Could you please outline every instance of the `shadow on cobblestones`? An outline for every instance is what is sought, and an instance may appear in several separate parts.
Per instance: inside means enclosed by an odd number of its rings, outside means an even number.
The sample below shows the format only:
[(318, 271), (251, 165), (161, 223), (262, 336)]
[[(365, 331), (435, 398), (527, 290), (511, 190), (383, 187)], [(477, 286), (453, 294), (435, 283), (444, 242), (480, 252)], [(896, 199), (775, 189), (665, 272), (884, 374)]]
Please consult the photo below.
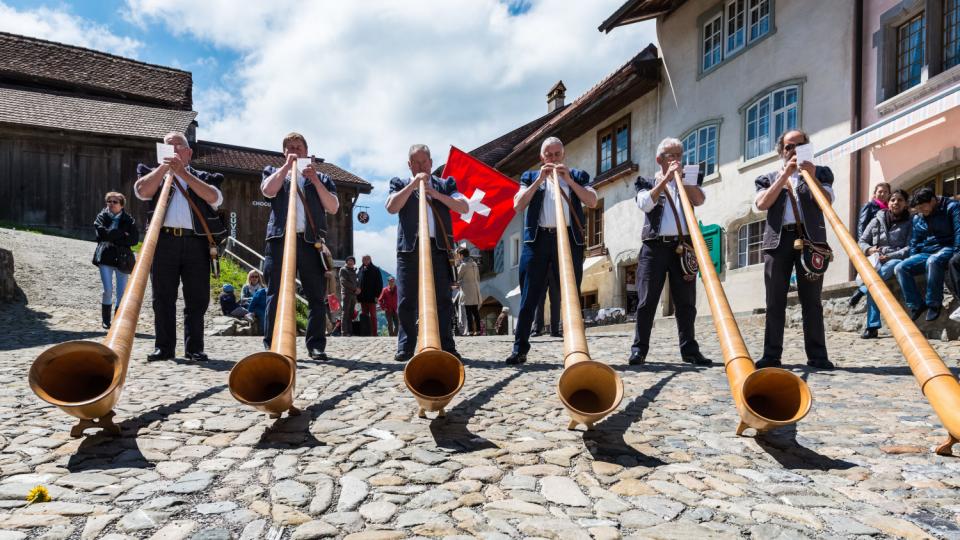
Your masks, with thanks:
[(99, 433), (87, 437), (74, 454), (70, 456), (66, 468), (72, 472), (80, 472), (93, 469), (100, 470), (119, 468), (138, 468), (142, 469), (153, 468), (154, 464), (146, 459), (137, 445), (137, 435), (142, 428), (154, 422), (160, 421), (214, 394), (226, 389), (226, 385), (218, 385), (173, 403), (148, 410), (134, 417), (124, 420), (118, 424), (122, 434), (119, 438), (106, 436)]
[(54, 329), (45, 321), (52, 317), (43, 311), (36, 311), (23, 304), (5, 304), (0, 307), (0, 324), (4, 328), (9, 329), (16, 328), (16, 331), (7, 333), (0, 342), (0, 351), (12, 350), (50, 344), (56, 344), (67, 341), (95, 338), (104, 336), (106, 332), (86, 331), (71, 331)]
[(470, 421), (483, 406), (515, 379), (524, 373), (518, 370), (493, 385), (462, 401), (455, 407), (447, 412), (446, 418), (436, 418), (431, 421), (430, 426), (431, 433), (438, 447), (444, 448), (457, 452), (470, 452), (497, 447), (492, 442), (471, 432), (467, 427)]
[(627, 467), (638, 466), (654, 467), (667, 464), (660, 459), (643, 454), (627, 443), (624, 438), (624, 434), (635, 421), (640, 418), (643, 412), (657, 397), (670, 380), (679, 375), (681, 371), (674, 369), (673, 373), (665, 376), (633, 400), (626, 407), (610, 416), (592, 429), (585, 432), (583, 438), (586, 447), (596, 461), (619, 464)]
[(196, 362), (180, 357), (176, 357), (171, 361), (179, 365), (190, 366), (221, 372), (226, 372), (231, 370), (236, 363), (231, 361), (222, 360), (211, 358), (206, 361)]
[(325, 412), (332, 409), (341, 401), (357, 391), (390, 375), (394, 370), (390, 370), (373, 377), (349, 386), (336, 394), (321, 401), (314, 403), (303, 409), (299, 416), (285, 416), (278, 419), (265, 430), (255, 447), (260, 449), (269, 448), (310, 448), (324, 445), (324, 443), (318, 440), (310, 430), (311, 423)]
[(784, 468), (796, 470), (818, 470), (825, 471), (850, 469), (858, 465), (844, 460), (830, 458), (800, 444), (797, 440), (796, 424), (792, 424), (776, 430), (756, 435), (754, 439), (761, 448)]

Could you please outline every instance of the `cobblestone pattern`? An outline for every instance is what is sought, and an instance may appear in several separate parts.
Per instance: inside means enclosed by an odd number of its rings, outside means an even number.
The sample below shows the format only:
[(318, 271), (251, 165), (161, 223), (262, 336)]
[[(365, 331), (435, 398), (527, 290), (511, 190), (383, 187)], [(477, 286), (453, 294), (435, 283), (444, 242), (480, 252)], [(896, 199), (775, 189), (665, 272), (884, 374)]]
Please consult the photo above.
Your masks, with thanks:
[[(816, 400), (812, 412), (799, 425), (755, 438), (733, 436), (737, 419), (722, 368), (694, 368), (678, 362), (675, 329), (661, 323), (655, 331), (655, 353), (646, 367), (625, 366), (629, 337), (623, 333), (592, 335), (589, 342), (595, 358), (613, 364), (624, 379), (626, 396), (618, 411), (590, 432), (565, 430), (567, 418), (555, 395), (560, 340), (537, 339), (528, 363), (518, 369), (501, 364), (511, 345), (507, 338), (470, 338), (459, 341), (466, 360), (467, 382), (443, 421), (417, 419), (414, 402), (402, 383), (402, 365), (390, 360), (394, 345), (388, 338), (330, 339), (330, 362), (299, 361), (297, 403), (306, 414), (275, 421), (234, 401), (225, 384), (234, 361), (258, 349), (259, 338), (209, 338), (210, 363), (143, 363), (150, 342), (140, 338), (117, 416), (124, 437), (69, 439), (70, 416), (37, 400), (26, 384), (28, 367), (45, 344), (0, 353), (0, 538), (275, 538), (400, 538), (404, 537), (675, 538), (752, 537), (767, 538), (899, 536), (960, 538), (960, 460), (930, 453), (945, 434), (889, 338), (865, 343), (851, 334), (830, 334), (831, 357), (844, 368), (831, 372), (809, 371), (799, 362), (791, 367), (807, 379)], [(49, 487), (53, 502), (27, 505), (22, 497), (37, 483)], [(758, 350), (763, 330), (745, 329), (751, 349)], [(704, 352), (717, 356), (716, 342), (702, 329)], [(957, 345), (937, 343), (942, 355), (956, 359)], [(790, 330), (786, 350), (800, 351), (800, 337)]]

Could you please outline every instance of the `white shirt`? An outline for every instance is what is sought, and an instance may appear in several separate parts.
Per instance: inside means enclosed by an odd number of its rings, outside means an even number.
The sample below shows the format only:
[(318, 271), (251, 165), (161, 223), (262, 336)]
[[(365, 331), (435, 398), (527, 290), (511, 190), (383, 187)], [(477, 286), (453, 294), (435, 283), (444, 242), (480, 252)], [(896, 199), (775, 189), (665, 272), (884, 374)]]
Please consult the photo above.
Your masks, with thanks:
[[(684, 210), (677, 189), (676, 182), (670, 182), (666, 187), (663, 193), (665, 197), (669, 197), (674, 202), (679, 218), (682, 232), (678, 233), (676, 223), (672, 211), (669, 207), (669, 203), (665, 203), (661, 216), (658, 236), (669, 236), (688, 235), (689, 231), (686, 224)], [(658, 198), (655, 202), (651, 195), (651, 190), (643, 190), (638, 193), (635, 198), (637, 206), (644, 212), (648, 214), (660, 203)], [(659, 173), (655, 177), (655, 181), (659, 183), (660, 177)], [(701, 186), (696, 186), (698, 190), (702, 191)]]
[[(784, 217), (782, 223), (786, 225), (798, 223), (793, 211), (793, 206), (788, 198), (785, 203)], [(799, 182), (799, 173), (794, 173), (789, 180), (793, 188), (794, 195), (797, 193)], [(831, 186), (820, 184), (824, 192), (828, 197), (832, 203), (835, 197)], [(759, 192), (755, 200), (755, 207), (761, 196), (766, 193), (766, 190)], [(803, 213), (798, 200), (797, 208)]]
[[(164, 227), (193, 229), (192, 211), (187, 200), (178, 188), (174, 187), (169, 201), (163, 225)], [(221, 191), (215, 187), (208, 184), (208, 186), (215, 190), (217, 194), (217, 199), (214, 204), (209, 205), (216, 211), (223, 202), (223, 196)], [(153, 197), (146, 197), (142, 196), (135, 183), (134, 193), (137, 198), (141, 200), (148, 201)], [(186, 190), (188, 184), (177, 175), (175, 175), (177, 183)]]
[[(544, 193), (540, 214), (538, 217), (538, 226), (546, 228), (557, 228), (557, 219), (555, 203), (555, 199), (557, 195), (553, 182), (548, 179), (542, 185), (539, 189), (543, 189)], [(570, 206), (562, 200), (567, 226), (576, 226), (571, 222), (570, 211)], [(565, 180), (558, 177), (559, 183), (565, 194), (570, 198), (571, 189)], [(518, 198), (532, 188), (533, 184), (521, 189), (515, 197)], [(595, 190), (590, 187), (583, 187), (587, 191), (596, 194)]]
[[(297, 233), (305, 233), (306, 217), (305, 212), (301, 198), (297, 195), (297, 202), (296, 229)], [(307, 181), (303, 174), (299, 174), (298, 181), (298, 185), (301, 192), (305, 194), (305, 186)], [(268, 175), (267, 179), (264, 179), (261, 184), (261, 192), (266, 198), (271, 199), (275, 198), (276, 194), (272, 196), (267, 195), (264, 191), (267, 181), (271, 178)], [(278, 190), (278, 194), (282, 192), (282, 190)]]

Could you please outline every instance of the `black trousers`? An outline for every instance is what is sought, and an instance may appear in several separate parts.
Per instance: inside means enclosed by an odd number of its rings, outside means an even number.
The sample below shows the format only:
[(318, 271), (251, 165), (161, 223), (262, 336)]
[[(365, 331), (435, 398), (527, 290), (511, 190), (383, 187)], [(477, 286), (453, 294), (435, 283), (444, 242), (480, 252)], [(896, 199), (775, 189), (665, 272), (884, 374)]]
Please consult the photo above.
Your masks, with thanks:
[[(530, 350), (529, 339), (536, 309), (544, 295), (548, 284), (548, 274), (552, 273), (559, 284), (559, 275), (557, 241), (557, 232), (553, 229), (539, 228), (534, 242), (524, 242), (522, 248), (519, 273), (519, 278), (521, 289), (521, 306), (515, 330), (514, 353), (525, 354)], [(583, 272), (583, 247), (574, 241), (572, 230), (568, 226), (567, 233), (570, 239), (572, 260), (579, 296), (579, 290)], [(559, 307), (560, 301), (555, 304)]]
[[(297, 244), (297, 274), (302, 286), (302, 292), (308, 303), (308, 316), (306, 332), (306, 345), (310, 350), (325, 351), (326, 339), (325, 331), (326, 315), (326, 283), (321, 254), (315, 247), (313, 243), (305, 241), (302, 236), (298, 235)], [(267, 287), (266, 321), (264, 332), (264, 345), (270, 347), (277, 308), (277, 297), (280, 285), (284, 247), (284, 238), (275, 238), (267, 242), (263, 264), (263, 272)]]
[(697, 354), (700, 349), (695, 337), (696, 301), (696, 280), (684, 280), (679, 256), (676, 252), (677, 242), (664, 242), (657, 240), (647, 240), (639, 252), (636, 285), (638, 300), (634, 341), (630, 352), (646, 356), (649, 351), (650, 337), (661, 293), (668, 277), (671, 297), (675, 307), (680, 351), (682, 356)]
[[(417, 334), (419, 275), (418, 249), (410, 252), (397, 252), (397, 276), (399, 328), (398, 337), (398, 353), (412, 354), (416, 351)], [(437, 311), (442, 351), (456, 352), (453, 330), (453, 308), (451, 294), (451, 280), (449, 262), (446, 252), (437, 248), (431, 240), (433, 273), (436, 295)]]
[(479, 306), (477, 305), (466, 305), (465, 307), (468, 331), (471, 332), (479, 332), (481, 329)]
[(545, 326), (545, 315), (544, 313), (545, 301), (548, 295), (550, 299), (550, 318), (551, 322), (550, 329), (552, 333), (558, 333), (560, 330), (560, 308), (558, 272), (554, 272), (551, 267), (546, 274), (548, 283), (541, 296), (535, 313), (534, 328), (534, 333), (543, 333)]
[(828, 355), (825, 340), (825, 334), (822, 304), (821, 300), (822, 280), (810, 281), (803, 277), (804, 272), (801, 265), (801, 251), (793, 248), (796, 232), (792, 230), (782, 230), (780, 238), (780, 242), (777, 248), (764, 251), (764, 273), (766, 293), (766, 314), (763, 358), (781, 360), (783, 349), (783, 341), (786, 318), (785, 314), (791, 274), (795, 271), (797, 275), (798, 296), (801, 304), (805, 351), (808, 359), (827, 359)]
[(152, 300), (155, 319), (155, 347), (165, 354), (174, 354), (177, 340), (176, 323), (176, 304), (179, 288), (182, 281), (184, 301), (184, 340), (186, 353), (192, 354), (204, 351), (204, 316), (210, 301), (210, 262), (209, 247), (206, 238), (193, 235), (192, 231), (185, 231), (184, 236), (177, 236), (161, 231), (152, 263), (151, 272)]

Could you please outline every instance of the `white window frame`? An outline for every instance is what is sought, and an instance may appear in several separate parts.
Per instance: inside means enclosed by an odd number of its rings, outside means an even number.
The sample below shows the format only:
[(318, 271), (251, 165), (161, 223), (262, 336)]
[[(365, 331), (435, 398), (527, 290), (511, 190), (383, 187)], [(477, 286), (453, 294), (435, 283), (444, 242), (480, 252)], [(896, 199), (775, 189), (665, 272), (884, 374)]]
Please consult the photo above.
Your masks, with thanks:
[[(723, 13), (724, 19), (724, 57), (728, 56), (745, 48), (747, 44), (747, 4), (748, 0), (730, 0), (725, 4)], [(733, 13), (741, 18), (741, 24), (738, 30), (743, 33), (739, 46), (730, 47), (730, 39), (732, 35), (730, 28), (731, 19), (730, 14), (731, 7), (735, 7)]]
[[(747, 12), (746, 27), (747, 31), (746, 35), (747, 41), (751, 43), (761, 38), (769, 33), (771, 28), (770, 19), (771, 9), (770, 0), (750, 0)], [(755, 36), (752, 33), (754, 26), (760, 27), (763, 20), (766, 20), (766, 31)], [(752, 21), (754, 12), (759, 13), (764, 4), (766, 4), (766, 15), (760, 16), (755, 24)]]
[(513, 233), (510, 238), (510, 250), (511, 268), (517, 268), (520, 263), (521, 247), (522, 249), (521, 241), (519, 233)]
[[(683, 144), (683, 162), (685, 165), (690, 164), (698, 164), (703, 161), (707, 161), (708, 167), (711, 165), (711, 157), (706, 157), (701, 160), (701, 149), (708, 145), (711, 141), (707, 138), (711, 130), (713, 131), (713, 151), (712, 162), (713, 170), (706, 169), (705, 176), (710, 177), (718, 172), (719, 136), (719, 122), (710, 122), (696, 127), (688, 132), (681, 140)], [(693, 143), (692, 147), (688, 147), (688, 141), (692, 139)]]
[[(723, 53), (724, 41), (724, 20), (722, 11), (704, 23), (702, 28), (703, 32), (701, 43), (702, 50), (701, 61), (701, 71), (705, 72), (714, 68), (723, 62), (724, 57)], [(719, 58), (714, 59), (718, 46), (719, 48)], [(708, 39), (712, 45), (708, 52), (707, 45)], [(713, 62), (707, 65), (708, 57)], [(716, 28), (713, 30), (707, 30), (712, 27)]]
[[(776, 138), (785, 131), (800, 128), (801, 106), (800, 107), (801, 93), (799, 84), (787, 84), (755, 98), (745, 109), (744, 115), (744, 160), (747, 161), (764, 155), (774, 150)], [(777, 94), (784, 94), (784, 106), (778, 109), (774, 109), (774, 102)], [(796, 98), (794, 102), (786, 105), (786, 97), (791, 90), (795, 92)], [(750, 136), (751, 124), (755, 124), (757, 135), (752, 142)], [(795, 111), (794, 124), (790, 126), (788, 122), (791, 110)], [(776, 124), (778, 117), (783, 118), (783, 127), (778, 130)], [(766, 141), (761, 136), (761, 127), (766, 123)], [(752, 121), (751, 116), (752, 111), (756, 111), (756, 119)]]
[[(749, 263), (750, 247), (754, 246), (760, 251), (762, 251), (763, 231), (763, 223), (766, 221), (763, 219), (742, 224), (737, 230), (737, 268), (743, 268), (762, 264), (762, 259), (755, 263)], [(749, 227), (754, 224), (760, 228), (759, 241), (751, 243), (749, 240)], [(746, 245), (746, 251), (741, 250), (741, 246), (745, 241)]]

